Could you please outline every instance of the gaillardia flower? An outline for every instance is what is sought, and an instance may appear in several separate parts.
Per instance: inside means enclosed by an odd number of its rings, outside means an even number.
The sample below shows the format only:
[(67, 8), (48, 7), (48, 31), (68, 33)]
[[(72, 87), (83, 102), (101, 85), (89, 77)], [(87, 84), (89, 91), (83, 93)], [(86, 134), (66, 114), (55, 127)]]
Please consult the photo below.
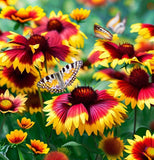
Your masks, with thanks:
[(98, 66), (99, 64), (105, 66), (105, 67), (109, 67), (109, 64), (111, 64), (111, 67), (114, 68), (117, 66), (115, 65), (121, 65), (124, 63), (130, 64), (133, 60), (134, 61), (141, 63), (147, 63), (154, 57), (153, 54), (147, 53), (149, 52), (135, 52), (133, 44), (125, 43), (118, 45), (117, 44), (110, 41), (103, 40), (99, 39), (95, 44), (95, 46), (94, 48), (89, 55), (88, 59), (92, 64), (93, 65)]
[(153, 160), (154, 158), (154, 133), (152, 136), (149, 130), (148, 131), (147, 129), (146, 134), (143, 138), (137, 135), (134, 135), (135, 139), (134, 140), (128, 139), (128, 141), (129, 145), (125, 145), (126, 150), (124, 151), (127, 152), (129, 154), (126, 158), (126, 160)]
[(121, 156), (122, 158), (123, 156), (124, 147), (123, 140), (119, 140), (121, 139), (117, 137), (114, 137), (113, 132), (112, 133), (108, 133), (107, 137), (103, 136), (101, 141), (99, 143), (98, 149), (99, 148), (104, 152), (107, 157), (108, 160), (121, 160)]
[(25, 68), (27, 72), (30, 72), (30, 69), (35, 65), (40, 66), (40, 63), (47, 61), (52, 62), (54, 58), (57, 58), (63, 61), (71, 62), (71, 57), (73, 57), (78, 53), (77, 50), (64, 44), (63, 43), (60, 38), (57, 34), (56, 32), (50, 32), (43, 36), (36, 34), (35, 34), (31, 36), (27, 39), (23, 36), (15, 33), (13, 33), (8, 37), (13, 40), (11, 42), (7, 44), (12, 44), (12, 47), (2, 53), (0, 53), (0, 57), (1, 61), (4, 65), (8, 67), (12, 65), (13, 64), (14, 69), (18, 68), (21, 72), (23, 72)]
[(37, 6), (33, 7), (32, 6), (28, 6), (26, 9), (22, 8), (18, 10), (17, 10), (12, 6), (8, 6), (4, 8), (3, 8), (0, 15), (0, 18), (6, 18), (12, 20), (17, 21), (21, 23), (24, 23), (30, 21), (37, 21), (41, 19), (41, 18), (45, 16), (45, 12), (44, 14), (43, 9)]
[[(126, 43), (119, 45), (118, 45), (112, 42), (108, 41), (100, 40), (100, 39), (95, 43), (95, 47), (92, 51), (89, 56), (89, 60), (92, 64), (93, 62), (93, 57), (97, 56), (95, 52), (99, 52), (97, 59), (98, 59), (95, 63), (100, 59), (102, 60), (102, 61), (101, 65), (105, 60), (105, 64), (106, 64), (106, 60), (109, 61), (107, 62), (112, 64), (110, 65), (114, 68), (118, 63), (120, 65), (124, 63), (130, 63), (130, 59), (132, 59), (135, 55), (134, 49), (133, 45), (129, 44), (130, 43)], [(95, 54), (95, 56), (92, 55)]]
[(139, 67), (135, 67), (130, 70), (130, 74), (126, 75), (129, 76), (125, 79), (118, 80), (109, 85), (109, 86), (113, 88), (111, 90), (114, 92), (115, 96), (119, 97), (119, 100), (125, 100), (125, 104), (127, 105), (130, 103), (131, 103), (131, 107), (134, 109), (136, 105), (142, 110), (143, 110), (145, 105), (149, 108), (154, 104), (154, 83), (151, 83), (150, 80), (150, 76), (147, 72), (146, 69)]
[(38, 92), (34, 93), (35, 92), (32, 92), (27, 94), (28, 98), (26, 102), (26, 110), (31, 114), (39, 112), (42, 112), (42, 107), (39, 99), (39, 95)]
[(85, 9), (81, 8), (82, 9), (77, 8), (75, 9), (70, 13), (70, 17), (78, 22), (80, 22), (80, 21), (85, 19), (88, 18), (89, 14), (90, 14), (90, 10)]
[(28, 99), (24, 96), (27, 96), (25, 95), (18, 94), (15, 98), (12, 94), (11, 95), (7, 89), (4, 94), (2, 92), (0, 95), (0, 112), (4, 113), (11, 112), (11, 113), (20, 112), (22, 113), (25, 109), (25, 101)]
[(133, 33), (131, 32), (138, 32), (139, 35), (143, 36), (143, 38), (148, 39), (154, 38), (154, 25), (150, 24), (138, 23), (131, 25), (131, 29), (133, 29), (129, 32)]
[(24, 93), (33, 92), (35, 93), (38, 88), (36, 87), (37, 85), (37, 83), (40, 79), (38, 72), (33, 68), (32, 67), (29, 73), (28, 73), (25, 71), (24, 71), (21, 73), (18, 68), (14, 69), (12, 66), (8, 68), (7, 67), (3, 67), (3, 70), (0, 70), (0, 85), (2, 86), (6, 85), (8, 89), (9, 88), (10, 88), (12, 92), (20, 93)]
[(119, 125), (123, 122), (122, 115), (126, 113), (125, 107), (124, 105), (120, 103), (105, 90), (98, 91), (98, 90), (94, 91), (91, 87), (77, 87), (70, 93), (66, 93), (55, 97), (51, 100), (46, 101), (45, 104), (48, 104), (47, 105), (44, 109), (45, 112), (48, 112), (47, 125), (53, 124), (53, 128), (55, 129), (57, 134), (60, 134), (62, 131), (66, 136), (66, 132), (67, 132), (72, 135), (74, 134), (75, 128), (79, 130), (80, 135), (82, 135), (85, 130), (89, 136), (92, 132), (97, 135), (97, 132), (103, 133), (105, 127), (110, 128), (114, 125), (119, 124)]
[(31, 146), (30, 144), (26, 144), (26, 146), (30, 149), (36, 154), (47, 154), (49, 152), (50, 148), (47, 148), (47, 144), (44, 144), (46, 143), (39, 141), (41, 140), (37, 140), (33, 139), (35, 140), (31, 140)]
[(15, 130), (10, 132), (10, 134), (7, 134), (6, 137), (9, 142), (15, 144), (20, 144), (21, 143), (25, 140), (27, 136), (27, 132), (23, 132), (22, 130), (16, 130), (18, 129)]
[(51, 151), (53, 152), (49, 152), (45, 157), (44, 160), (69, 160), (67, 156), (62, 152), (55, 151)]
[(18, 118), (17, 121), (17, 122), (19, 126), (20, 127), (24, 129), (29, 129), (36, 123), (32, 121), (31, 120), (26, 118), (27, 117), (23, 117), (21, 120), (21, 123)]
[(34, 34), (39, 34), (43, 32), (51, 32), (56, 31), (58, 33), (62, 40), (65, 40), (69, 41), (69, 44), (74, 47), (83, 47), (84, 45), (84, 36), (86, 39), (86, 37), (83, 32), (82, 33), (79, 29), (80, 26), (70, 21), (70, 20), (68, 15), (63, 15), (63, 14), (60, 10), (57, 15), (56, 15), (54, 11), (53, 10), (50, 14), (49, 18), (45, 17), (39, 22), (39, 26), (37, 28), (33, 29)]

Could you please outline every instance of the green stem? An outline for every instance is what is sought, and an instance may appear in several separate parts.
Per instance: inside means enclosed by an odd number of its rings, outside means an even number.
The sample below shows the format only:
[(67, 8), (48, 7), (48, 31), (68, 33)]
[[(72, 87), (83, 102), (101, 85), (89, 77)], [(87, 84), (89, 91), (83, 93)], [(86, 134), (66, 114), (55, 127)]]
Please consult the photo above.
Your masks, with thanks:
[(17, 147), (19, 158), (20, 160), (24, 160), (24, 159), (23, 155), (18, 146)]
[[(94, 142), (96, 148), (98, 148), (95, 136), (92, 132), (92, 134)], [(96, 154), (95, 160), (98, 160), (99, 154)]]
[(0, 133), (1, 133), (6, 120), (6, 116), (7, 115), (3, 114), (3, 118), (0, 128)]
[(41, 92), (39, 87), (38, 86), (38, 91), (40, 102), (42, 109), (43, 107), (43, 100)]
[(136, 125), (137, 113), (137, 108), (135, 106), (134, 113), (134, 124), (133, 133), (133, 137), (134, 137), (136, 130)]
[(36, 160), (36, 154), (34, 152), (33, 160)]

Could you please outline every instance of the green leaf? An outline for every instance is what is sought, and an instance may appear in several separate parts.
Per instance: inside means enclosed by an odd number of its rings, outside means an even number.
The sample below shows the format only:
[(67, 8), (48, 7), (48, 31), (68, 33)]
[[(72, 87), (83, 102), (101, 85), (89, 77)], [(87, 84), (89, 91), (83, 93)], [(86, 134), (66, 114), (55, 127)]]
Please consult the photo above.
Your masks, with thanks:
[(142, 136), (141, 137), (145, 135), (146, 131), (148, 128), (146, 127), (141, 127), (139, 128), (138, 128), (135, 134), (136, 135)]
[(3, 145), (5, 146), (0, 146), (0, 157), (4, 160), (9, 160), (6, 156), (7, 150), (8, 152), (9, 145)]
[(14, 30), (16, 30), (20, 27), (20, 23), (17, 22), (14, 27)]
[(73, 147), (76, 146), (82, 146), (82, 144), (72, 141), (71, 141), (67, 143), (66, 142), (63, 146), (62, 144), (62, 147), (73, 146)]

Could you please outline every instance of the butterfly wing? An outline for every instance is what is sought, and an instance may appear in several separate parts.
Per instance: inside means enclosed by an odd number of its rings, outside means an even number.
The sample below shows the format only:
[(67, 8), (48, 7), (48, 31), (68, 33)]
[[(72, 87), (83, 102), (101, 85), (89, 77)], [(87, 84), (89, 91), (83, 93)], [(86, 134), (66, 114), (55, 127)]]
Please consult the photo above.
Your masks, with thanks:
[(106, 27), (112, 30), (113, 30), (113, 29), (120, 21), (120, 13), (118, 12), (115, 17), (114, 17), (107, 22)]
[(54, 73), (43, 78), (37, 83), (37, 86), (41, 88), (45, 88), (51, 92), (59, 93), (64, 91), (65, 88), (73, 83), (76, 78), (76, 73), (77, 75), (78, 71), (82, 65), (84, 63), (81, 61), (76, 61), (76, 62), (69, 64), (68, 64), (64, 67), (58, 72)]
[(94, 24), (94, 33), (97, 38), (102, 38), (108, 40), (112, 40), (113, 36), (109, 31), (97, 24)]
[(64, 90), (63, 86), (62, 88), (59, 82), (60, 80), (57, 78), (62, 75), (59, 75), (59, 72), (55, 72), (57, 73), (54, 73), (43, 78), (37, 83), (37, 86), (41, 88), (49, 90), (51, 92), (60, 93), (58, 92), (63, 92)]
[(125, 31), (126, 23), (126, 18), (125, 18), (113, 28), (113, 32), (118, 33), (116, 34), (121, 34)]
[(79, 70), (83, 64), (83, 62), (81, 61), (75, 61), (74, 63), (68, 64), (63, 68), (62, 68), (60, 72), (62, 72), (63, 77), (63, 81), (66, 87), (69, 86), (75, 81), (76, 77), (77, 74)]

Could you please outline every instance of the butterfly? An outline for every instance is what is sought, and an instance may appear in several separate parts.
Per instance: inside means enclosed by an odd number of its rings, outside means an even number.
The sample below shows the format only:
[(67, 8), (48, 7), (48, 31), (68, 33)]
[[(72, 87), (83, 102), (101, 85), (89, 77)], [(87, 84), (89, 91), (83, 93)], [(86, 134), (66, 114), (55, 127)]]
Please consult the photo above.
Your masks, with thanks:
[(66, 87), (71, 85), (74, 81), (76, 78), (76, 76), (79, 70), (83, 64), (83, 61), (79, 60), (81, 61), (76, 61), (73, 63), (68, 64), (64, 67), (58, 72), (56, 72), (41, 79), (37, 84), (37, 86), (41, 88), (45, 88), (51, 92), (59, 93), (64, 91)]
[(126, 19), (127, 21), (126, 16), (121, 22), (120, 19), (120, 13), (118, 12), (115, 17), (114, 16), (111, 20), (110, 19), (106, 25), (107, 28), (111, 29), (114, 33), (121, 34), (124, 32), (126, 25)]
[(108, 40), (112, 40), (113, 36), (109, 31), (97, 24), (94, 24), (94, 33), (97, 38), (102, 38)]

